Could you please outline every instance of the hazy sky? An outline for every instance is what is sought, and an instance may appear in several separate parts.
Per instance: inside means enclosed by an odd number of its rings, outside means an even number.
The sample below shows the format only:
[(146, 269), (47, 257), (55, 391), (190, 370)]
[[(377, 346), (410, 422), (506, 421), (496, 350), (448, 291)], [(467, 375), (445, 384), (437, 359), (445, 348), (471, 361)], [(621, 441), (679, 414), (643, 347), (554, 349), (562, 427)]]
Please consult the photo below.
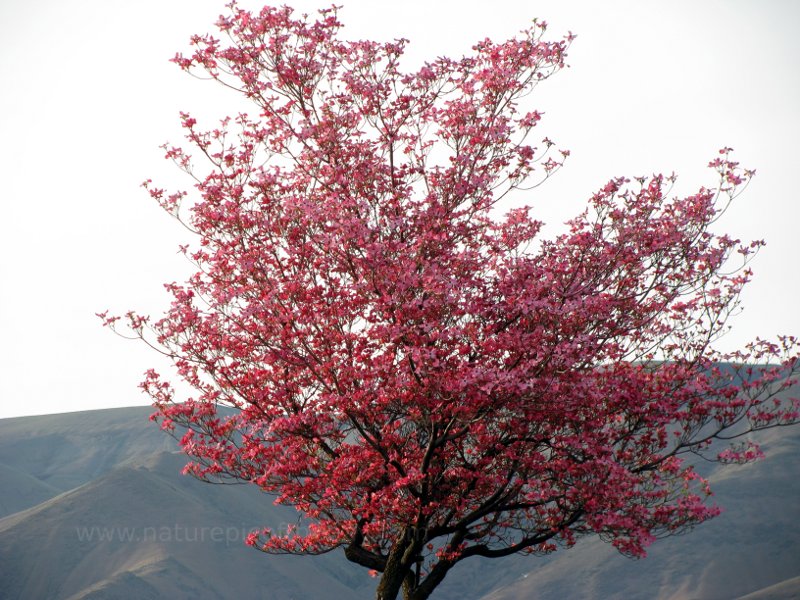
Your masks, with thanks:
[[(137, 343), (123, 340), (102, 328), (94, 313), (107, 309), (117, 313), (133, 308), (156, 315), (170, 302), (161, 283), (183, 279), (189, 269), (176, 251), (189, 235), (158, 208), (138, 185), (149, 176), (163, 187), (178, 188), (190, 185), (163, 158), (158, 146), (168, 140), (179, 143), (178, 110), (222, 118), (239, 101), (213, 84), (192, 79), (167, 61), (177, 51), (187, 49), (189, 35), (209, 31), (225, 2), (206, 0), (4, 0), (0, 3), (0, 355), (0, 417), (70, 411), (148, 403), (136, 387), (145, 368), (165, 366), (158, 356)], [(768, 244), (754, 262), (755, 279), (744, 295), (745, 309), (721, 346), (732, 350), (759, 335), (800, 334), (800, 315), (797, 310), (800, 207), (797, 178), (800, 173), (800, 42), (800, 3), (793, 1), (502, 1), (341, 1), (346, 38), (409, 39), (408, 66), (439, 55), (462, 56), (478, 39), (508, 39), (536, 17), (548, 21), (553, 38), (572, 30), (578, 35), (567, 59), (571, 67), (539, 87), (533, 106), (546, 113), (539, 130), (573, 153), (565, 168), (527, 199), (553, 227), (581, 210), (590, 194), (612, 176), (676, 171), (680, 176), (675, 191), (683, 196), (715, 181), (705, 165), (719, 147), (732, 145), (739, 160), (759, 174), (721, 223), (721, 228), (743, 239), (766, 239)], [(328, 2), (292, 2), (299, 11), (311, 12)]]

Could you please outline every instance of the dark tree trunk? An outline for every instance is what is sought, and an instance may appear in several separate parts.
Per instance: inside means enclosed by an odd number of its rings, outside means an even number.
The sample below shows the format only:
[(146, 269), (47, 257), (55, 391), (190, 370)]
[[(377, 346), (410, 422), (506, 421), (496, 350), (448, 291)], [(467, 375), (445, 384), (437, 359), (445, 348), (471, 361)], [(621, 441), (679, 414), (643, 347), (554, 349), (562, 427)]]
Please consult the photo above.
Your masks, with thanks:
[(416, 562), (421, 545), (421, 541), (417, 539), (408, 530), (404, 530), (399, 537), (386, 562), (376, 593), (376, 600), (396, 600), (402, 588), (404, 599), (409, 600), (415, 597), (417, 582), (412, 569)]

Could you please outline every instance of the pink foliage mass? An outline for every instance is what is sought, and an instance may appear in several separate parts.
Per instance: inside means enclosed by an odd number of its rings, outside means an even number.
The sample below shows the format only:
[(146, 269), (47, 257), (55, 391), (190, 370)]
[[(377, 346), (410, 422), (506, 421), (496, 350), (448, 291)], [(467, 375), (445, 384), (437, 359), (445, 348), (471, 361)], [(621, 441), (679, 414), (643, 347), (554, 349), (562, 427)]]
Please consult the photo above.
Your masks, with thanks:
[(755, 342), (739, 353), (721, 354), (712, 349), (750, 276), (749, 257), (759, 247), (710, 232), (710, 226), (753, 175), (733, 161), (726, 147), (710, 165), (719, 182), (688, 197), (669, 197), (674, 177), (611, 180), (591, 197), (587, 209), (552, 240), (539, 239), (540, 224), (526, 207), (501, 210), (499, 203), (509, 192), (535, 187), (560, 167), (568, 154), (548, 140), (529, 142), (541, 114), (521, 111), (520, 102), (535, 86), (562, 67), (571, 38), (546, 42), (541, 21), (504, 44), (482, 40), (465, 59), (438, 58), (411, 73), (399, 70), (405, 42), (341, 41), (335, 8), (296, 19), (286, 6), (250, 13), (233, 5), (217, 24), (224, 40), (196, 35), (193, 54), (173, 59), (183, 70), (202, 73), (246, 96), (258, 111), (226, 119), (215, 129), (203, 130), (188, 113), (181, 120), (196, 157), (177, 147), (165, 147), (168, 156), (196, 180), (195, 202), (146, 184), (153, 198), (195, 232), (199, 243), (182, 249), (198, 269), (186, 284), (168, 284), (173, 304), (158, 322), (129, 312), (129, 328), (172, 358), (180, 375), (198, 394), (180, 403), (171, 385), (149, 371), (142, 387), (153, 397), (162, 427), (186, 429), (180, 443), (192, 459), (185, 471), (204, 479), (249, 481), (302, 513), (297, 528), (253, 533), (247, 542), (267, 552), (314, 554), (341, 547), (349, 558), (379, 576), (377, 598), (427, 598), (454, 564), (469, 557), (551, 552), (585, 534), (598, 534), (631, 556), (642, 556), (653, 539), (682, 531), (717, 514), (707, 484), (683, 459), (689, 453), (732, 462), (753, 460), (760, 452), (749, 440), (733, 446), (718, 441), (798, 420), (797, 402), (783, 395), (799, 362), (795, 338)]

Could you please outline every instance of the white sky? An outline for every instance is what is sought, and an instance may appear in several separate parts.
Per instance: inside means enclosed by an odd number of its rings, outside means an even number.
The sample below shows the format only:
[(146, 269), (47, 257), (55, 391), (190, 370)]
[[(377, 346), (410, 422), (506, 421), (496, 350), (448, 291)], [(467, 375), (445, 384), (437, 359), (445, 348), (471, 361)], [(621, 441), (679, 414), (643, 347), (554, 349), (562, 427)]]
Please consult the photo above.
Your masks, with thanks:
[[(167, 61), (178, 51), (187, 51), (189, 35), (209, 31), (225, 2), (212, 0), (2, 0), (0, 10), (0, 417), (60, 412), (148, 403), (136, 387), (145, 368), (164, 366), (159, 356), (135, 342), (124, 341), (101, 327), (94, 313), (107, 309), (119, 314), (131, 308), (157, 315), (169, 302), (161, 283), (185, 278), (189, 268), (175, 252), (189, 235), (158, 208), (138, 185), (149, 176), (164, 187), (181, 188), (190, 184), (162, 158), (161, 142), (181, 142), (177, 114), (182, 109), (216, 117), (235, 112), (238, 100), (211, 83), (193, 80)], [(723, 220), (723, 229), (743, 239), (765, 238), (768, 244), (754, 262), (755, 279), (744, 295), (745, 308), (722, 346), (730, 350), (759, 335), (800, 334), (800, 316), (797, 311), (800, 202), (798, 191), (800, 123), (800, 3), (793, 0), (549, 1), (407, 1), (341, 0), (346, 38), (410, 38), (409, 66), (439, 55), (462, 56), (478, 39), (508, 39), (536, 17), (548, 21), (553, 38), (571, 30), (578, 34), (568, 61), (572, 66), (541, 86), (532, 106), (546, 113), (539, 130), (573, 153), (565, 168), (528, 198), (548, 223), (557, 224), (581, 210), (586, 199), (611, 176), (676, 171), (680, 176), (675, 192), (686, 195), (715, 180), (704, 166), (720, 146), (732, 146), (743, 165), (758, 169), (758, 176)], [(311, 12), (329, 2), (292, 2), (299, 11)]]

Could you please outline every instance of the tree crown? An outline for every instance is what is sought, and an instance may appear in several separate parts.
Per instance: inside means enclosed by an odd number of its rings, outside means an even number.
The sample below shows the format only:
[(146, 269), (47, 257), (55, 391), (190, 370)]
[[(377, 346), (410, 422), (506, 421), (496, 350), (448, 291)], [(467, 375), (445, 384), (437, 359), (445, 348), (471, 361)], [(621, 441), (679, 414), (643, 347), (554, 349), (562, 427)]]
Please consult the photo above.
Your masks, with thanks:
[(186, 112), (181, 122), (206, 171), (183, 149), (167, 145), (165, 154), (195, 179), (197, 201), (185, 207), (186, 192), (169, 193), (146, 183), (152, 197), (195, 232), (200, 244), (182, 249), (198, 268), (187, 284), (168, 284), (173, 304), (158, 322), (129, 312), (131, 330), (172, 358), (181, 377), (197, 390), (197, 397), (177, 403), (172, 387), (151, 370), (142, 385), (154, 399), (163, 428), (185, 428), (180, 444), (193, 459), (186, 470), (202, 479), (250, 481), (303, 515), (298, 527), (252, 534), (248, 542), (267, 552), (315, 554), (343, 546), (349, 559), (381, 573), (378, 597), (426, 598), (455, 563), (468, 557), (550, 552), (588, 532), (601, 535), (626, 554), (640, 557), (655, 538), (679, 532), (718, 513), (704, 501), (710, 490), (683, 457), (690, 453), (728, 461), (750, 461), (760, 453), (750, 441), (721, 450), (712, 442), (799, 420), (795, 401), (776, 398), (797, 366), (796, 340), (757, 341), (741, 352), (722, 354), (712, 349), (751, 274), (747, 266), (725, 272), (737, 252), (746, 261), (763, 242), (744, 244), (709, 229), (753, 174), (734, 162), (727, 147), (710, 164), (719, 182), (688, 197), (670, 197), (673, 178), (613, 179), (592, 195), (587, 208), (555, 239), (539, 240), (540, 223), (526, 206), (501, 211), (499, 201), (512, 191), (535, 187), (561, 166), (567, 155), (549, 140), (529, 142), (541, 114), (520, 109), (524, 96), (562, 67), (571, 38), (546, 42), (540, 21), (504, 44), (483, 40), (463, 59), (439, 58), (410, 73), (399, 69), (405, 42), (341, 41), (336, 9), (297, 19), (288, 6), (251, 13), (233, 5), (217, 25), (226, 40), (196, 35), (193, 54), (173, 59), (183, 70), (202, 72), (252, 100), (257, 115), (239, 114), (206, 131)]

